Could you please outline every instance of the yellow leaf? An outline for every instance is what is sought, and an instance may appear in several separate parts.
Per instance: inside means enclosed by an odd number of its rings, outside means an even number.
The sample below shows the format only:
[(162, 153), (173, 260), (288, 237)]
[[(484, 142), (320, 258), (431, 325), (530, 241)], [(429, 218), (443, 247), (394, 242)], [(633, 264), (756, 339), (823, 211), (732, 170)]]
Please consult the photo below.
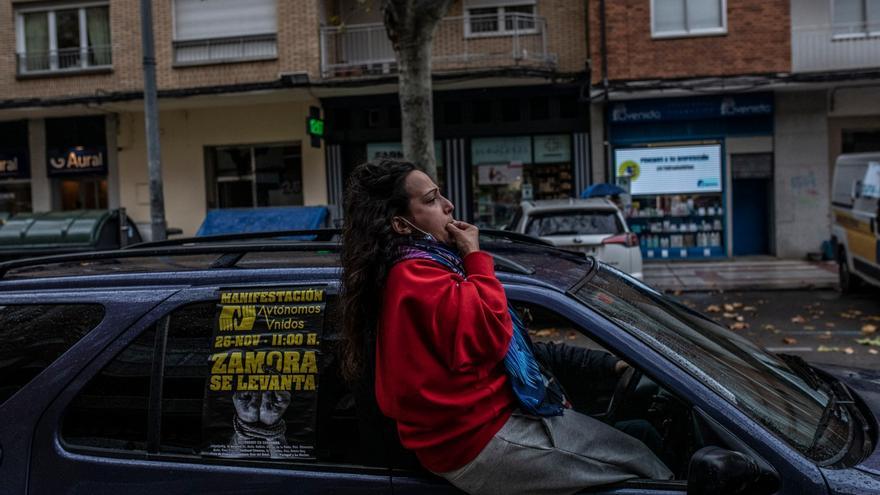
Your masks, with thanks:
[(866, 324), (861, 327), (862, 334), (863, 333), (868, 334), (872, 334), (876, 332), (877, 330), (877, 326), (872, 324)]
[(717, 305), (710, 305), (704, 310), (707, 312), (712, 313), (716, 313), (721, 312), (721, 308)]
[(782, 342), (788, 345), (792, 345), (797, 343), (797, 341), (795, 338), (791, 337), (784, 337), (782, 340)]
[(730, 312), (734, 311), (736, 308), (734, 305), (730, 304), (724, 304), (723, 306), (725, 311)]
[(799, 315), (795, 316), (796, 317), (791, 318), (791, 322), (794, 323), (802, 324), (806, 322), (806, 320), (803, 316)]

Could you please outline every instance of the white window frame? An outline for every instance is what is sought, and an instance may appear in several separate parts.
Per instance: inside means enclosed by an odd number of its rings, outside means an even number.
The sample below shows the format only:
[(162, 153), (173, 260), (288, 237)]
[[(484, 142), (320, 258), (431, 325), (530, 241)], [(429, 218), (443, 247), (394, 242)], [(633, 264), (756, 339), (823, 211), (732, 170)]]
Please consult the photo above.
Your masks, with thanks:
[(867, 0), (860, 0), (864, 6), (865, 17), (862, 21), (864, 28), (862, 31), (847, 33), (835, 33), (835, 8), (837, 1), (835, 0), (831, 0), (830, 5), (830, 18), (831, 22), (830, 23), (832, 35), (832, 40), (845, 40), (858, 39), (872, 37), (880, 37), (880, 21), (874, 27), (868, 25), (867, 12)]
[[(680, 38), (685, 37), (714, 36), (723, 35), (727, 34), (727, 0), (716, 0), (720, 3), (721, 13), (721, 26), (716, 28), (688, 29), (681, 31), (669, 31), (657, 32), (655, 25), (655, 6), (656, 0), (650, 0), (650, 11), (651, 35), (652, 39)], [(687, 26), (687, 9), (685, 6), (685, 26)], [(685, 4), (689, 1), (685, 0)]]
[[(78, 9), (80, 44), (80, 52), (87, 54), (88, 47), (86, 9), (94, 7), (107, 7), (109, 13), (110, 1), (96, 1), (92, 2), (69, 3), (48, 5), (15, 8), (16, 38), (16, 53), (21, 56), (26, 56), (25, 43), (26, 37), (25, 33), (24, 14), (46, 13), (48, 20), (49, 52), (57, 54), (56, 11)], [(112, 49), (111, 52), (111, 63), (107, 65), (88, 65), (88, 56), (81, 56), (80, 67), (59, 69), (57, 58), (50, 57), (50, 69), (42, 70), (21, 71), (21, 64), (16, 67), (17, 73), (21, 75), (40, 74), (50, 74), (60, 72), (74, 72), (93, 69), (101, 69), (112, 68)], [(112, 28), (111, 30), (111, 47), (112, 45)], [(108, 24), (110, 19), (108, 14)]]
[[(464, 34), (465, 38), (478, 38), (508, 36), (537, 34), (541, 31), (538, 26), (537, 4), (537, 0), (514, 0), (506, 1), (500, 0), (493, 2), (483, 2), (467, 4), (464, 5)], [(532, 6), (534, 10), (533, 21), (535, 27), (531, 29), (519, 29), (507, 30), (505, 19), (505, 7), (517, 7), (520, 6)], [(471, 9), (495, 8), (499, 30), (488, 32), (471, 32)]]

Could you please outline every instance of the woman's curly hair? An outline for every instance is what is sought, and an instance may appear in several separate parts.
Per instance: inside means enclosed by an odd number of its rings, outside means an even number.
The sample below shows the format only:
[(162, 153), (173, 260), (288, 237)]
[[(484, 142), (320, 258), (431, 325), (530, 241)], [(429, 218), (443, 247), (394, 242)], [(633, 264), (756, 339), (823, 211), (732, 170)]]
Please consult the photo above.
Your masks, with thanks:
[(409, 162), (393, 160), (377, 160), (362, 164), (353, 171), (348, 182), (344, 202), (344, 218), (341, 255), (342, 277), (341, 304), (343, 315), (341, 372), (345, 379), (353, 383), (365, 373), (367, 364), (374, 357), (367, 354), (373, 350), (385, 281), (394, 260), (398, 236), (392, 228), (392, 217), (408, 214), (409, 197), (405, 187), (405, 178), (418, 167)]

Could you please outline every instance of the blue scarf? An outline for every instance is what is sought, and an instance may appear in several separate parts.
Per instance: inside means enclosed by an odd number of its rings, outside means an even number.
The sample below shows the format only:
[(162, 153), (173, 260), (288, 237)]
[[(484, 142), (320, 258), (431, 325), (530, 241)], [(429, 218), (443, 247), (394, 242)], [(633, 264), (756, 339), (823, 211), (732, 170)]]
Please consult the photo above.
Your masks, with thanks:
[[(512, 320), (513, 330), (508, 350), (503, 360), (513, 391), (519, 402), (520, 407), (525, 413), (538, 416), (553, 416), (562, 415), (566, 402), (560, 386), (540, 365), (536, 358), (524, 325), (516, 311), (508, 304), (508, 311)], [(411, 259), (425, 259), (437, 262), (450, 271), (466, 279), (463, 261), (457, 252), (439, 242), (429, 235), (421, 238), (409, 237), (399, 246), (395, 263)]]

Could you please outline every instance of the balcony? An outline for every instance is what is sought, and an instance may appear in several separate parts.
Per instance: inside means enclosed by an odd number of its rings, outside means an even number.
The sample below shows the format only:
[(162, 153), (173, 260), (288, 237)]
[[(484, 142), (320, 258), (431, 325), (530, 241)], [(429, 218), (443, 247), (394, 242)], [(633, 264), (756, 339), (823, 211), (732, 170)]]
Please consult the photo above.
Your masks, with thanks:
[(173, 41), (174, 55), (174, 66), (181, 66), (248, 61), (269, 60), (277, 58), (277, 45), (276, 34), (266, 34), (179, 41)]
[(70, 48), (40, 52), (16, 53), (16, 65), (19, 76), (25, 76), (64, 73), (70, 73), (94, 70), (110, 69), (112, 65), (112, 50), (110, 45), (105, 46), (91, 46), (87, 48)]
[[(556, 55), (548, 52), (547, 44), (546, 21), (543, 17), (510, 13), (504, 20), (499, 31), (486, 30), (487, 25), (499, 27), (495, 16), (448, 17), (441, 20), (437, 27), (434, 38), (432, 67), (434, 72), (445, 72), (481, 69), (519, 67), (553, 69), (556, 65)], [(397, 73), (396, 61), (394, 52), (382, 22), (342, 26), (327, 26), (321, 28), (321, 60), (322, 78), (370, 76)]]
[(806, 72), (858, 70), (880, 68), (880, 25), (871, 25), (860, 23), (849, 25), (829, 25), (793, 27), (792, 32), (792, 72)]

